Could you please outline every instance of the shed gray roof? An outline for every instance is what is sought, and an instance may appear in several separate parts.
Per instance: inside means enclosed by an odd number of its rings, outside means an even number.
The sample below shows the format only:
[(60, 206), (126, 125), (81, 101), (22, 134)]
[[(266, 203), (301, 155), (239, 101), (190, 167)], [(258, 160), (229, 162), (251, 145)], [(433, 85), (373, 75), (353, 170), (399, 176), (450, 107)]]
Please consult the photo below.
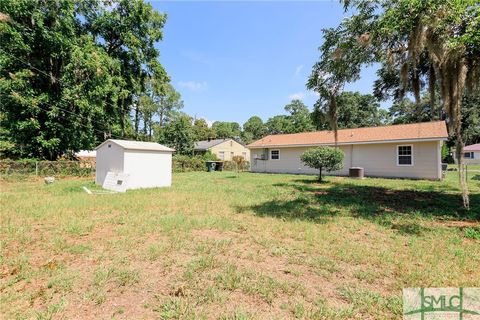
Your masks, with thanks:
[(234, 139), (211, 139), (213, 140), (208, 140), (198, 141), (194, 143), (194, 150), (207, 150), (214, 146), (219, 144), (223, 142), (232, 140)]
[(159, 151), (166, 151), (171, 152), (176, 151), (173, 149), (165, 146), (154, 142), (146, 142), (142, 141), (126, 140), (108, 139), (98, 146), (95, 148), (98, 149), (103, 145), (108, 142), (112, 142), (125, 149), (132, 150), (138, 150)]

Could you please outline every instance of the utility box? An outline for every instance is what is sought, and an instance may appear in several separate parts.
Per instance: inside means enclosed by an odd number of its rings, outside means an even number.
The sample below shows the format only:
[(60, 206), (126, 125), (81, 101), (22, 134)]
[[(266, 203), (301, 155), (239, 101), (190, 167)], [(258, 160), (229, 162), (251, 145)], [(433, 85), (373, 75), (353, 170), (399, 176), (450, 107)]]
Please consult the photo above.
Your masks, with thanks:
[(360, 179), (364, 179), (364, 168), (360, 167), (350, 167), (349, 170), (349, 177), (354, 178)]

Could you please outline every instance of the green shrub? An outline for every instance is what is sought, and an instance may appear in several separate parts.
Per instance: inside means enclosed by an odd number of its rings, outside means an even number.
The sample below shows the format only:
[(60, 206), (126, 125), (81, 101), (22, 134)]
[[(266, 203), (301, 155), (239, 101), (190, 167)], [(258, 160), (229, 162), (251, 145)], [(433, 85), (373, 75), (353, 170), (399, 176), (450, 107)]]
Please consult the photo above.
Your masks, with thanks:
[(329, 172), (342, 169), (343, 165), (344, 153), (340, 149), (332, 147), (326, 146), (322, 146), (320, 147), (312, 148), (305, 151), (301, 156), (301, 160), (305, 165), (319, 170), (319, 181), (322, 181), (322, 170), (324, 169)]
[(178, 155), (174, 155), (173, 158), (173, 162), (172, 164), (174, 173), (175, 172), (179, 172), (198, 171), (206, 171), (206, 168), (205, 161), (202, 156), (194, 156)]
[[(177, 155), (173, 155), (173, 171), (176, 172), (202, 171), (206, 171), (206, 161), (220, 161), (213, 154), (208, 156), (202, 155), (195, 156)], [(223, 171), (233, 171), (237, 170), (237, 164), (233, 161), (223, 161)], [(247, 161), (243, 161), (238, 168), (238, 170), (243, 171), (249, 170), (251, 164)]]
[(219, 161), (220, 159), (214, 154), (209, 150), (207, 150), (202, 156), (202, 158), (206, 161)]
[(480, 227), (475, 228), (473, 227), (469, 227), (464, 230), (465, 233), (465, 237), (468, 238), (478, 240), (480, 240)]

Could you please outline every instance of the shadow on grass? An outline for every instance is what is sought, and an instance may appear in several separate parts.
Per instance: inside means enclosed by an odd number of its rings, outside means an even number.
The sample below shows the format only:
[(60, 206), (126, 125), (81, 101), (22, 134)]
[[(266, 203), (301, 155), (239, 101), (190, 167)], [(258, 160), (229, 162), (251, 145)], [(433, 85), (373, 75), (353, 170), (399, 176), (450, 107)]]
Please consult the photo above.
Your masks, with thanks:
[[(387, 225), (397, 230), (401, 233), (416, 235), (420, 234), (425, 230), (413, 219), (418, 216), (427, 217), (440, 217), (450, 219), (480, 219), (480, 194), (470, 194), (471, 207), (470, 211), (465, 210), (462, 205), (461, 196), (457, 193), (453, 194), (440, 191), (395, 190), (378, 186), (369, 186), (343, 182), (341, 183), (329, 182), (319, 184), (316, 180), (306, 179), (296, 179), (291, 182), (273, 184), (277, 187), (294, 188), (297, 199), (289, 200), (278, 199), (251, 206), (238, 208), (240, 212), (250, 210), (260, 216), (268, 216), (293, 220), (298, 219), (316, 222), (326, 222), (330, 217), (340, 214), (349, 215), (375, 221), (383, 225)], [(399, 217), (406, 218), (398, 222)]]

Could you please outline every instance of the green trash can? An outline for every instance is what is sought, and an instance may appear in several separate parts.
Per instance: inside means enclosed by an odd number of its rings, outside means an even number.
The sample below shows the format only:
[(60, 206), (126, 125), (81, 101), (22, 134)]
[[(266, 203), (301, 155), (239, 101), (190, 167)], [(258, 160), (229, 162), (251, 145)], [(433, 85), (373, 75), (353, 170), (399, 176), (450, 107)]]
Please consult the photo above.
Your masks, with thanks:
[(212, 172), (216, 170), (217, 164), (215, 161), (206, 161), (207, 170), (208, 172)]

